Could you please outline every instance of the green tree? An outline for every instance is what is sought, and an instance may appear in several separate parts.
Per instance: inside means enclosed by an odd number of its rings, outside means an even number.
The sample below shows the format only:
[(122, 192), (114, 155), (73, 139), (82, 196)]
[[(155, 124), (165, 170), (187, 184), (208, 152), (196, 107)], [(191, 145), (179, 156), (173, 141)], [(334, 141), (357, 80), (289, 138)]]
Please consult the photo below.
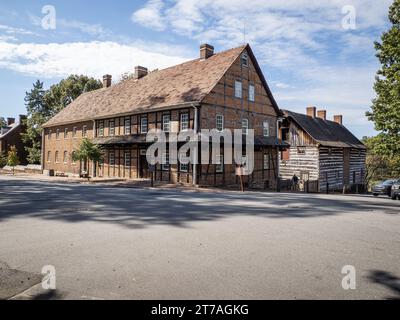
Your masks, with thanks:
[(375, 150), (378, 154), (390, 157), (397, 157), (400, 153), (400, 0), (395, 0), (389, 11), (389, 19), (392, 25), (390, 29), (382, 35), (381, 42), (375, 42), (375, 46), (377, 53), (376, 55), (382, 65), (381, 69), (377, 72), (374, 88), (376, 92), (376, 97), (373, 101), (372, 111), (367, 113), (368, 118), (375, 123), (375, 129), (381, 132), (376, 139), (376, 143)]
[(98, 80), (81, 75), (72, 75), (67, 78), (52, 86), (48, 90), (44, 90), (43, 83), (38, 80), (33, 86), (32, 90), (26, 93), (25, 101), (27, 109), (28, 116), (26, 120), (27, 131), (23, 136), (23, 140), (26, 145), (26, 149), (28, 153), (28, 162), (32, 164), (36, 164), (40, 163), (41, 155), (41, 136), (43, 124), (83, 93), (98, 89), (102, 87), (102, 83)]
[(19, 160), (16, 147), (15, 146), (11, 146), (9, 152), (8, 151), (7, 164), (8, 166), (12, 167), (13, 171), (13, 175), (14, 175), (15, 165), (16, 167), (19, 163)]
[(72, 157), (74, 161), (81, 161), (85, 163), (86, 165), (87, 174), (88, 180), (90, 180), (89, 167), (89, 161), (93, 161), (95, 165), (103, 159), (103, 152), (99, 146), (92, 143), (89, 139), (85, 138), (81, 141), (81, 143), (79, 149), (74, 153)]
[(0, 168), (2, 168), (7, 165), (7, 156), (6, 154), (2, 152), (1, 154), (0, 152)]

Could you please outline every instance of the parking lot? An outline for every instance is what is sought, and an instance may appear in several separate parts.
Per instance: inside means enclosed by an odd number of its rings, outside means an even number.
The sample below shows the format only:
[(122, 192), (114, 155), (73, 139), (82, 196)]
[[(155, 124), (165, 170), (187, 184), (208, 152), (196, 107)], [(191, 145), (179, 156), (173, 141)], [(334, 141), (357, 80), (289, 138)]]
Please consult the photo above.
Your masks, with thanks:
[[(393, 201), (386, 197), (272, 193), (252, 192), (162, 190), (44, 182), (37, 182), (25, 179), (0, 176), (0, 298), (31, 299), (290, 299), (400, 299), (400, 201)], [(42, 268), (47, 265), (55, 266), (57, 290), (47, 291), (40, 286)], [(356, 290), (344, 290), (342, 286), (342, 268), (347, 265), (354, 266), (356, 271)]]

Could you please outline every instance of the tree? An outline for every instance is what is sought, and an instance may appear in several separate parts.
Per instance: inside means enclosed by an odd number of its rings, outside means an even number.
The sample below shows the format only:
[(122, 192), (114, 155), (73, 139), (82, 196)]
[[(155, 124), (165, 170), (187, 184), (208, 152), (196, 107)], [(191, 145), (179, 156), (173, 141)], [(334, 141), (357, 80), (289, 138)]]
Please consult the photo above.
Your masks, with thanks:
[(375, 41), (375, 46), (377, 53), (376, 55), (382, 65), (381, 69), (377, 72), (374, 88), (376, 92), (376, 97), (373, 101), (372, 111), (366, 113), (369, 120), (374, 122), (376, 130), (380, 131), (379, 135), (375, 138), (377, 143), (374, 150), (379, 154), (384, 156), (397, 158), (400, 153), (400, 0), (395, 0), (389, 11), (389, 19), (392, 24), (390, 30), (384, 33), (381, 38), (381, 43)]
[(13, 175), (14, 175), (15, 165), (16, 167), (19, 163), (19, 161), (16, 147), (15, 146), (11, 146), (9, 152), (8, 151), (7, 164), (8, 166), (12, 167), (13, 171)]
[(87, 164), (86, 169), (87, 169), (87, 173), (88, 181), (90, 180), (89, 169), (89, 161), (93, 161), (95, 165), (103, 159), (103, 153), (101, 149), (96, 145), (86, 138), (84, 138), (81, 142), (79, 149), (74, 153), (73, 152), (73, 157), (72, 157), (74, 161), (82, 161)]
[(396, 156), (392, 156), (382, 155), (379, 151), (381, 144), (382, 144), (380, 135), (373, 137), (363, 137), (362, 142), (367, 146), (366, 169), (366, 173), (365, 179), (366, 185), (370, 185), (379, 181), (384, 180), (390, 178), (397, 177), (400, 173), (400, 155)]
[(0, 168), (2, 168), (7, 165), (7, 161), (8, 161), (6, 153), (2, 152), (0, 154)]
[(26, 93), (25, 101), (28, 115), (26, 122), (27, 129), (25, 134), (23, 134), (23, 140), (26, 145), (26, 149), (28, 153), (28, 162), (32, 164), (36, 164), (40, 163), (41, 155), (41, 136), (43, 124), (83, 93), (98, 89), (102, 87), (102, 83), (98, 80), (84, 76), (72, 75), (67, 78), (52, 86), (48, 90), (44, 90), (43, 83), (38, 80), (33, 86), (32, 90)]
[(7, 123), (5, 119), (3, 118), (5, 117), (0, 117), (0, 128), (6, 127), (7, 125)]

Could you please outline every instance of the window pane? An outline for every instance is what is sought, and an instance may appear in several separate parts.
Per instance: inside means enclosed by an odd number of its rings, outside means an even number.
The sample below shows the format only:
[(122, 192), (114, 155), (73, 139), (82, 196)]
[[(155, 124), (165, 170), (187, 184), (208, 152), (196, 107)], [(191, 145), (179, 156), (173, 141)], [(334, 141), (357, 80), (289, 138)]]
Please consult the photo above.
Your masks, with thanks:
[(255, 101), (255, 87), (253, 85), (249, 85), (249, 100), (253, 102)]
[(217, 115), (216, 120), (216, 129), (219, 131), (223, 131), (224, 127), (224, 119), (223, 115)]
[(268, 137), (269, 135), (269, 123), (268, 121), (264, 121), (263, 124), (263, 133), (264, 137)]
[(169, 155), (168, 153), (164, 153), (162, 159), (162, 169), (168, 171), (170, 166), (169, 165)]
[(219, 158), (219, 164), (216, 164), (216, 172), (218, 173), (222, 173), (224, 168), (224, 164), (223, 164), (224, 162), (223, 155), (220, 155)]
[(242, 63), (243, 66), (247, 67), (248, 65), (248, 57), (247, 53), (243, 53), (241, 57)]
[(189, 116), (186, 112), (185, 114), (181, 114), (181, 131), (183, 131), (188, 130), (189, 126)]
[(147, 117), (143, 118), (141, 118), (141, 133), (147, 133), (148, 129), (148, 124)]
[(129, 118), (127, 119), (125, 119), (125, 123), (124, 124), (125, 128), (124, 133), (125, 131), (125, 135), (129, 135), (131, 132), (131, 123)]
[(243, 119), (242, 122), (242, 131), (243, 135), (247, 135), (248, 133), (248, 119)]
[(114, 121), (110, 121), (109, 124), (109, 134), (110, 136), (114, 136), (115, 134), (115, 123)]
[(109, 163), (111, 166), (115, 165), (115, 154), (114, 152), (110, 152), (109, 155)]
[(124, 165), (126, 166), (130, 166), (131, 164), (131, 155), (130, 151), (125, 151), (124, 161)]
[(264, 169), (269, 169), (269, 158), (268, 154), (264, 154)]
[(242, 83), (239, 81), (235, 81), (235, 97), (238, 98), (242, 98)]
[(163, 115), (163, 131), (166, 132), (170, 132), (170, 115)]

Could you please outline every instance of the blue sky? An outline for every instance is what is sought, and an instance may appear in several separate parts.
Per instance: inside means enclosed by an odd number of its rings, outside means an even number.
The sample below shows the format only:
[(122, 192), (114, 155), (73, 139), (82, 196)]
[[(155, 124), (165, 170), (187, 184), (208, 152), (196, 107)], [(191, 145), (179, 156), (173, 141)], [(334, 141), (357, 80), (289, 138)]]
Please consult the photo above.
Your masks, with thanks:
[[(250, 43), (257, 57), (280, 108), (301, 112), (310, 104), (327, 110), (329, 119), (335, 114), (343, 114), (345, 123), (358, 137), (375, 134), (372, 123), (368, 122), (365, 115), (374, 96), (373, 87), (375, 73), (379, 66), (372, 43), (388, 28), (387, 13), (392, 0), (322, 0), (318, 1), (302, 0), (256, 0), (251, 2), (240, 0), (205, 0), (95, 1), (20, 1), (2, 0), (0, 6), (0, 115), (5, 117), (16, 116), (25, 112), (24, 96), (37, 78), (44, 81), (46, 87), (73, 73), (101, 78), (102, 74), (111, 73), (115, 82), (123, 72), (132, 71), (135, 65), (143, 65), (153, 69), (162, 68), (198, 57), (198, 45), (205, 42), (212, 44), (219, 51), (240, 45), (245, 41)], [(42, 8), (47, 5), (54, 6), (56, 14), (56, 30), (45, 30), (42, 25), (43, 17)], [(355, 23), (351, 29), (342, 27), (350, 21)], [(347, 20), (350, 11), (351, 17), (356, 20)]]

